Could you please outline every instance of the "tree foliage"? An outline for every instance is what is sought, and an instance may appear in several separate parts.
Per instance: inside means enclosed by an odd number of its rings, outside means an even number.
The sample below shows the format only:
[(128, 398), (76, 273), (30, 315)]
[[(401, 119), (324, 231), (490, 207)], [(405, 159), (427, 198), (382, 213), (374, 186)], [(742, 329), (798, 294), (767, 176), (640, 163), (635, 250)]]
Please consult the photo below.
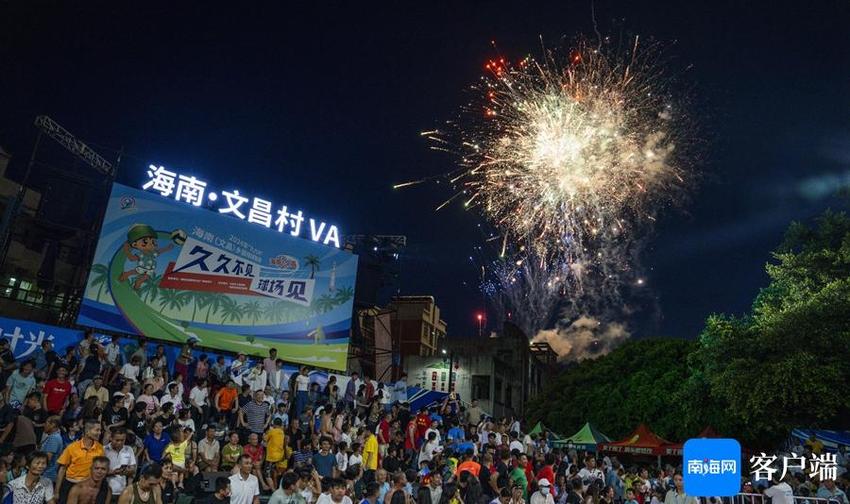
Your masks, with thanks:
[(811, 226), (793, 222), (766, 268), (771, 282), (757, 294), (750, 313), (742, 316), (710, 315), (697, 341), (671, 340), (630, 341), (607, 356), (581, 363), (567, 370), (530, 410), (532, 416), (567, 434), (589, 419), (610, 436), (623, 436), (643, 420), (661, 435), (681, 440), (695, 435), (708, 424), (725, 435), (736, 437), (755, 447), (769, 446), (785, 438), (793, 427), (850, 429), (850, 232), (850, 220), (845, 214), (826, 212)]

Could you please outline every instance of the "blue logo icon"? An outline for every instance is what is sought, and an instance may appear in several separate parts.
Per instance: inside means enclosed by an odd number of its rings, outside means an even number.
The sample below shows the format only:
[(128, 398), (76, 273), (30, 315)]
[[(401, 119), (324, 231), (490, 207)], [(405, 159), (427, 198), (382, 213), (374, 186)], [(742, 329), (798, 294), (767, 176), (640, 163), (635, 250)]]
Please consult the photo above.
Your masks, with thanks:
[(741, 478), (741, 448), (739, 442), (733, 439), (716, 439), (701, 438), (688, 440), (684, 445), (683, 452), (684, 489), (686, 494), (699, 497), (707, 497), (714, 496), (723, 497), (736, 495), (739, 490)]

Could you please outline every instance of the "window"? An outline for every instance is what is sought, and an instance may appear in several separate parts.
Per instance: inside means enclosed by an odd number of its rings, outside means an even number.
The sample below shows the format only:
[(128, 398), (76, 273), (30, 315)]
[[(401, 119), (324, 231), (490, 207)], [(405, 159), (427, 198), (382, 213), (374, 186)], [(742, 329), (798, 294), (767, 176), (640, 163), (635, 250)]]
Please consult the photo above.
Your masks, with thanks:
[(502, 393), (502, 381), (500, 378), (496, 378), (494, 383), (495, 387), (494, 386), (495, 389), (494, 400), (499, 403), (502, 403), (503, 396)]
[(486, 375), (473, 375), (471, 378), (472, 389), (471, 393), (472, 395), (472, 399), (486, 400), (490, 400), (490, 376)]

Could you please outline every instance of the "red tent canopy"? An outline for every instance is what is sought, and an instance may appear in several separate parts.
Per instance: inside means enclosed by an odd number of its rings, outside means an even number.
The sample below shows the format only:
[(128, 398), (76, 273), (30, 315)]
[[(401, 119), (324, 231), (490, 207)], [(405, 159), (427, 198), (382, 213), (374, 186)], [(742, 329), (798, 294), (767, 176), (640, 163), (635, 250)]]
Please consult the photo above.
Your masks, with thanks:
[[(617, 453), (625, 453), (641, 455), (673, 455), (673, 453), (668, 453), (668, 448), (676, 449), (677, 445), (666, 440), (653, 433), (645, 424), (640, 424), (631, 434), (624, 439), (619, 441), (607, 443), (600, 443), (598, 446), (598, 451)], [(681, 455), (681, 445), (678, 445), (678, 451)]]
[[(674, 443), (664, 447), (664, 453), (661, 455), (681, 456), (683, 453), (683, 443)], [(718, 438), (722, 437), (710, 426), (706, 426), (700, 434), (695, 437), (697, 438)]]

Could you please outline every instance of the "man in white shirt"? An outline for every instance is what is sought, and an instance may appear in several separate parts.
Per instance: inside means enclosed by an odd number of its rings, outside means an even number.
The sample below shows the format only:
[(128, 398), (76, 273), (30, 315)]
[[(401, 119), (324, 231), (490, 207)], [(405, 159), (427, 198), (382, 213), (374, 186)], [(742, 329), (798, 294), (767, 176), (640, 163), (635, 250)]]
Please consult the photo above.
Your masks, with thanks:
[(120, 496), (128, 484), (128, 477), (135, 475), (137, 462), (134, 452), (130, 447), (125, 445), (126, 437), (126, 429), (123, 427), (113, 427), (110, 432), (110, 443), (104, 447), (104, 454), (110, 461), (108, 477), (108, 484), (112, 494), (113, 500), (117, 502), (118, 496)]
[(280, 358), (275, 361), (275, 368), (270, 372), (267, 371), (267, 383), (272, 389), (274, 399), (280, 398), (281, 392), (286, 389), (286, 381), (285, 373), (283, 369), (283, 362)]
[(125, 363), (121, 368), (120, 373), (124, 379), (134, 383), (139, 382), (140, 365), (140, 361), (138, 356), (134, 356), (129, 363)]
[(230, 504), (260, 504), (260, 497), (259, 499), (260, 492), (258, 478), (252, 474), (253, 463), (250, 455), (241, 455), (239, 465), (239, 471), (229, 477), (231, 487)]
[(220, 459), (220, 445), (218, 441), (215, 437), (216, 429), (214, 426), (208, 426), (206, 430), (206, 436), (198, 444), (198, 466), (201, 471), (214, 472), (218, 471)]
[(578, 474), (583, 483), (585, 491), (597, 480), (604, 480), (604, 476), (601, 470), (596, 467), (596, 460), (594, 456), (591, 455), (586, 457), (585, 462), (585, 467), (580, 470)]
[(174, 406), (174, 410), (176, 411), (180, 409), (182, 405), (182, 398), (179, 393), (179, 388), (177, 383), (172, 382), (167, 385), (167, 392), (161, 397), (160, 402), (160, 406), (171, 402)]
[(677, 473), (673, 477), (674, 488), (668, 491), (664, 500), (664, 504), (698, 504), (696, 498), (685, 493), (682, 474)]
[(778, 478), (774, 478), (774, 484), (763, 491), (763, 495), (772, 499), (772, 504), (794, 504), (794, 497), (792, 487), (786, 482), (787, 476), (781, 480)]
[(208, 389), (206, 379), (201, 378), (196, 381), (195, 386), (190, 390), (189, 400), (191, 407), (195, 409), (195, 411), (200, 419), (205, 419), (209, 407), (208, 400), (209, 391)]
[(300, 369), (299, 374), (296, 378), (296, 414), (299, 419), (302, 413), (303, 413), (308, 401), (309, 379), (308, 370), (306, 366), (302, 366)]
[(525, 449), (522, 443), (518, 439), (518, 432), (514, 431), (510, 433), (510, 438), (511, 440), (509, 445), (509, 449), (512, 453), (515, 450), (521, 453), (525, 453)]
[(252, 369), (247, 374), (243, 376), (243, 381), (251, 387), (252, 393), (260, 390), (264, 391), (267, 384), (267, 374), (263, 366), (263, 363), (258, 361)]
[(345, 495), (346, 489), (345, 481), (341, 479), (333, 479), (330, 488), (329, 493), (322, 493), (317, 500), (316, 504), (352, 504), (352, 500), (347, 496)]

